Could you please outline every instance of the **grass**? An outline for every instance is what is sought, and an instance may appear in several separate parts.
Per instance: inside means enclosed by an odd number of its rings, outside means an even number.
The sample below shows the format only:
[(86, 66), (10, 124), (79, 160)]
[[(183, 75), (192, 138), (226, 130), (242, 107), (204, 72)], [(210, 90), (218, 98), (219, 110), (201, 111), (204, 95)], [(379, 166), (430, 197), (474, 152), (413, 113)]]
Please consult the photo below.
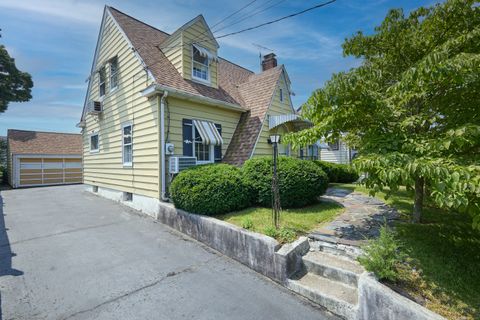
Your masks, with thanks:
[[(423, 303), (426, 307), (449, 319), (480, 319), (480, 247), (480, 231), (472, 229), (472, 220), (470, 216), (455, 212), (450, 212), (427, 206), (424, 210), (421, 224), (412, 224), (407, 222), (413, 209), (413, 193), (403, 189), (385, 200), (385, 193), (378, 193), (376, 196), (392, 206), (397, 208), (402, 215), (402, 221), (396, 224), (396, 235), (402, 246), (401, 251), (408, 256), (408, 263), (399, 269), (399, 279), (395, 285), (401, 288), (416, 300)], [(335, 184), (339, 187), (362, 192), (368, 192), (364, 187), (350, 184)]]
[[(332, 220), (338, 214), (344, 210), (341, 206), (333, 203), (324, 202), (320, 202), (316, 204), (302, 208), (292, 209), (286, 209), (281, 211), (281, 225), (282, 229), (280, 233), (273, 234), (271, 230), (272, 224), (272, 209), (266, 208), (254, 207), (220, 216), (216, 217), (219, 219), (253, 231), (273, 236), (281, 242), (289, 242), (295, 240), (298, 236), (307, 234), (321, 224)], [(282, 236), (282, 230), (288, 233), (288, 236)]]

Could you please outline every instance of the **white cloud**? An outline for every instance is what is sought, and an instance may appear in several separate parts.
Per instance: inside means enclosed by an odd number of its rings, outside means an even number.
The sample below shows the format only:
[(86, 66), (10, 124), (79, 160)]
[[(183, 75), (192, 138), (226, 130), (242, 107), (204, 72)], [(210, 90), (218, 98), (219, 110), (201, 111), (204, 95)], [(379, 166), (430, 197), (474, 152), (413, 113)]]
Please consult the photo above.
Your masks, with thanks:
[(68, 0), (61, 1), (55, 0), (42, 0), (40, 4), (38, 0), (2, 0), (0, 3), (0, 8), (3, 8), (30, 12), (42, 15), (43, 16), (51, 16), (69, 20), (91, 24), (98, 24), (101, 19), (102, 9), (103, 5), (99, 2), (92, 2)]

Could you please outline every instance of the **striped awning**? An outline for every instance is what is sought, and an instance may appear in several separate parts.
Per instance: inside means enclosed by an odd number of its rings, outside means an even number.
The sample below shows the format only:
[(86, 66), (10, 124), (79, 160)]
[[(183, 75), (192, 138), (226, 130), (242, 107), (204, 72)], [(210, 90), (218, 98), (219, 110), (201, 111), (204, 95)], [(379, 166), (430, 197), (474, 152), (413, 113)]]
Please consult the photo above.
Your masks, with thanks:
[(214, 123), (207, 121), (197, 120), (193, 120), (193, 124), (198, 131), (202, 140), (202, 144), (219, 146), (223, 144), (223, 140)]
[(280, 115), (270, 116), (269, 119), (269, 128), (270, 130), (275, 128), (283, 124), (290, 123), (294, 125), (295, 129), (300, 130), (313, 126), (310, 122), (303, 119), (298, 115), (296, 114), (286, 114), (284, 115)]
[(216, 55), (211, 52), (207, 49), (201, 46), (197, 45), (194, 42), (193, 47), (195, 48), (199, 51), (200, 55), (206, 58), (210, 61), (218, 61), (218, 59)]

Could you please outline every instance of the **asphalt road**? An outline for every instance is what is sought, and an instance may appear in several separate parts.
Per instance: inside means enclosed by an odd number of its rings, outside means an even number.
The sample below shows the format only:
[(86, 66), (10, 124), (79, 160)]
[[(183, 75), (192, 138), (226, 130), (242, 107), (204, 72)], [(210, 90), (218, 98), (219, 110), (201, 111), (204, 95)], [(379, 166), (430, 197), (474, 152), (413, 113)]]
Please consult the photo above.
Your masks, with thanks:
[(0, 220), (0, 286), (2, 319), (226, 319), (337, 319), (330, 314), (235, 261), (149, 218), (118, 204), (83, 191), (82, 185), (0, 191), (3, 214)]

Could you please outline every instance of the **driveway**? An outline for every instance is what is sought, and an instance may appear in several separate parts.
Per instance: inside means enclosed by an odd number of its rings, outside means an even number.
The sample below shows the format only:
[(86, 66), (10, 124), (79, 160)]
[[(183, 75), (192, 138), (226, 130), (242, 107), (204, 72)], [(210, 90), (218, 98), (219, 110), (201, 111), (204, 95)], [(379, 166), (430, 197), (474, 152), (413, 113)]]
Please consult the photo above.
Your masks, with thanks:
[(3, 319), (227, 319), (337, 319), (273, 282), (231, 259), (155, 221), (121, 205), (83, 191), (83, 185), (72, 186), (50, 187), (1, 191), (3, 214), (0, 220), (0, 275), (1, 309)]

